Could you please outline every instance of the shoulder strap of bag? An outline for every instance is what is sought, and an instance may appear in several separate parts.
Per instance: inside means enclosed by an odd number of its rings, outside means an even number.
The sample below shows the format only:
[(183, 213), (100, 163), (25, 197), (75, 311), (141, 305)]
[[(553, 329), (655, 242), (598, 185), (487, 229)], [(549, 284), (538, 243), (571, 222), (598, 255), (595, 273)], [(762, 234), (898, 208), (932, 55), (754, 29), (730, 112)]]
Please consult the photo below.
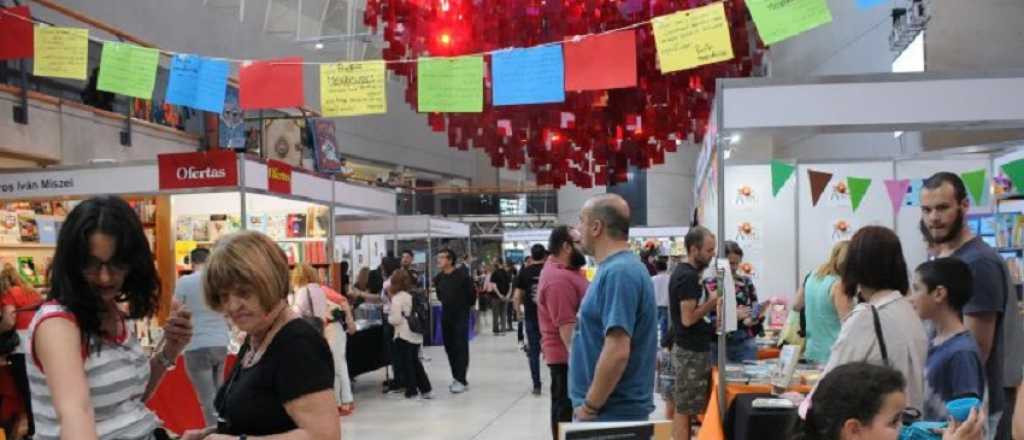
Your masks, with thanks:
[(886, 366), (890, 366), (884, 335), (881, 327), (879, 315), (877, 309), (874, 305), (871, 305), (871, 312), (872, 310), (874, 329), (882, 357), (883, 362)]
[(809, 334), (807, 330), (806, 317), (806, 298), (807, 294), (806, 290), (807, 283), (809, 279), (813, 272), (808, 272), (805, 276), (801, 285), (804, 290), (804, 306), (799, 312), (799, 319), (800, 329), (798, 333), (799, 336), (807, 340)]
[(314, 304), (312, 300), (312, 291), (311, 287), (307, 285), (305, 288), (307, 295), (307, 302), (309, 306), (309, 313), (308, 317), (316, 317), (318, 318)]

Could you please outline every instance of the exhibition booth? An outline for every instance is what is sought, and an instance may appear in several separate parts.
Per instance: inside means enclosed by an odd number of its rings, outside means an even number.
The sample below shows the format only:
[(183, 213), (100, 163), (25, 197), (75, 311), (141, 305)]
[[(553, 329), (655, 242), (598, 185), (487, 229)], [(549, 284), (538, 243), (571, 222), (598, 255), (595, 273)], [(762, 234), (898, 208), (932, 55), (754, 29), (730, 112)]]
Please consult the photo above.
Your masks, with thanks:
[(538, 244), (548, 247), (551, 231), (551, 229), (528, 229), (526, 230), (511, 230), (503, 232), (502, 247), (502, 254), (505, 261), (515, 264), (522, 264), (530, 253), (530, 249), (533, 245)]

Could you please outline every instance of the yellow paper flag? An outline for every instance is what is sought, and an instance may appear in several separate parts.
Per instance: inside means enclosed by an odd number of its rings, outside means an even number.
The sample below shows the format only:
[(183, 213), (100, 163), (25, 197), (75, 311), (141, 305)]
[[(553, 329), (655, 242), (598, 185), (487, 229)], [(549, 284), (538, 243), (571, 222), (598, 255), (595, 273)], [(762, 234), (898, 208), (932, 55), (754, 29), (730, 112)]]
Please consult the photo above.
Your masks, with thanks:
[(321, 110), (326, 117), (335, 117), (387, 113), (387, 107), (385, 73), (385, 63), (381, 61), (326, 64), (321, 66)]
[(39, 76), (87, 80), (88, 46), (88, 29), (45, 26), (35, 26), (34, 33), (34, 44), (35, 50), (33, 74)]
[(666, 73), (689, 69), (708, 64), (729, 60), (734, 57), (723, 3), (720, 2), (697, 8), (683, 11), (653, 19), (653, 29), (661, 72)]

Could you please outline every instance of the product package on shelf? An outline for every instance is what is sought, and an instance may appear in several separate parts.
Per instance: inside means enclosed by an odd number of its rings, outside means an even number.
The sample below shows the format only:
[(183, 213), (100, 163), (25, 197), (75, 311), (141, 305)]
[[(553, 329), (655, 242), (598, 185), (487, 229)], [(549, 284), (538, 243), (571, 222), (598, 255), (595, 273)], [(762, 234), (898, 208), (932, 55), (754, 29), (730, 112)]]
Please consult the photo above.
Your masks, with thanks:
[(307, 218), (306, 214), (288, 214), (287, 219), (287, 238), (302, 238), (306, 237), (307, 229)]
[(327, 236), (330, 218), (329, 209), (325, 207), (316, 206), (308, 209), (308, 217), (307, 221), (308, 225), (307, 236), (319, 238)]
[(304, 243), (304, 261), (310, 264), (327, 264), (326, 247), (326, 242), (315, 241), (317, 242), (308, 242)]
[(0, 211), (0, 243), (11, 244), (20, 243), (21, 239), (21, 234), (17, 214), (11, 211)]
[(192, 218), (192, 239), (198, 242), (206, 242), (211, 241), (210, 234), (210, 220), (206, 217), (201, 217), (197, 216)]
[(267, 233), (267, 216), (264, 214), (247, 214), (247, 229), (249, 230), (256, 231), (262, 233)]
[(239, 218), (236, 216), (220, 214), (219, 215), (215, 214), (210, 216), (209, 229), (209, 242), (216, 242), (222, 237), (231, 233), (239, 230), (240, 226)]
[(30, 210), (20, 210), (17, 214), (20, 231), (20, 238), (22, 243), (39, 243), (39, 231), (37, 222), (35, 218), (35, 213)]
[(175, 228), (175, 241), (193, 241), (193, 227), (192, 222), (193, 220), (191, 216), (179, 216), (176, 221)]
[(40, 244), (51, 245), (56, 245), (57, 239), (57, 235), (59, 230), (58, 221), (52, 217), (37, 217), (37, 223), (39, 234), (39, 240)]
[(30, 256), (19, 256), (17, 259), (17, 268), (19, 273), (25, 280), (34, 285), (38, 285), (42, 282), (39, 277), (34, 258)]
[(274, 240), (282, 240), (287, 238), (288, 220), (288, 214), (267, 214), (267, 221), (265, 234)]

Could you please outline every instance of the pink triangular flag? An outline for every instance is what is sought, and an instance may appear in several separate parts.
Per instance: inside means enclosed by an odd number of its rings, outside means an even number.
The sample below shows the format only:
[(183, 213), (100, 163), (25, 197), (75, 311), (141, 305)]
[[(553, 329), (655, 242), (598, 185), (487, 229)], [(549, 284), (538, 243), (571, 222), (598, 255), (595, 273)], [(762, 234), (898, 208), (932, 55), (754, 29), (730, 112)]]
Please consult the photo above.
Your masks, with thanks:
[(884, 181), (893, 209), (895, 214), (898, 214), (903, 204), (904, 198), (906, 197), (911, 181), (908, 179), (902, 179), (898, 180), (894, 179), (887, 179)]

